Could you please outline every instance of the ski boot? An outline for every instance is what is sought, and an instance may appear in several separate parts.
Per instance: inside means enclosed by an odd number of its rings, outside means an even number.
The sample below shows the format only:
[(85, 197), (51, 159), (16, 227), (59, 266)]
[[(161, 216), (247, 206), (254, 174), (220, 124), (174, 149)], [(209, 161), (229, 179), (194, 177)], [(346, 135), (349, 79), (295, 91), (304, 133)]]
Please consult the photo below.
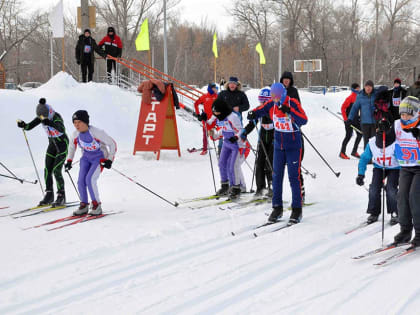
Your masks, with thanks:
[(270, 215), (268, 219), (268, 221), (274, 223), (278, 221), (283, 215), (283, 207), (281, 206), (274, 206), (272, 212)]
[(81, 202), (79, 208), (73, 212), (73, 215), (76, 216), (81, 216), (87, 214), (89, 209), (89, 204), (87, 203)]
[(231, 192), (229, 194), (229, 199), (234, 200), (238, 199), (239, 198), (241, 193), (241, 189), (239, 185), (234, 185), (236, 186), (232, 186)]
[(44, 196), (43, 200), (40, 201), (38, 206), (44, 206), (52, 204), (52, 203), (54, 200), (54, 195), (53, 191), (46, 191), (45, 195)]
[(350, 159), (345, 153), (341, 152), (339, 155), (339, 156), (341, 159), (345, 159), (349, 160)]
[(360, 155), (356, 152), (352, 152), (351, 155), (352, 156), (357, 158), (360, 159)]
[(391, 214), (390, 225), (392, 226), (397, 224), (399, 223), (398, 214), (394, 212), (392, 213)]
[(63, 191), (58, 191), (56, 201), (55, 200), (52, 204), (52, 207), (56, 207), (65, 206), (66, 200), (65, 196), (65, 192)]
[(96, 201), (92, 201), (92, 206), (88, 214), (91, 215), (98, 216), (96, 215), (101, 215), (102, 213), (101, 203), (99, 203)]
[(227, 182), (222, 182), (221, 184), (221, 188), (217, 191), (216, 195), (220, 196), (224, 196), (228, 195), (229, 189), (229, 183)]
[(290, 217), (289, 220), (288, 225), (292, 225), (296, 224), (300, 222), (302, 218), (302, 208), (292, 208), (292, 212)]
[(378, 215), (370, 214), (368, 217), (366, 222), (368, 223), (366, 224), (371, 224), (377, 221), (378, 221), (378, 217), (379, 217)]
[(401, 229), (401, 231), (396, 235), (395, 235), (394, 239), (394, 243), (398, 244), (402, 243), (406, 243), (410, 242), (412, 235), (412, 231), (410, 230), (405, 230)]
[(257, 188), (257, 189), (254, 195), (255, 197), (259, 197), (263, 195), (263, 188)]
[(416, 231), (414, 238), (410, 241), (412, 242), (410, 242), (412, 246), (416, 247), (420, 247), (420, 233), (417, 233)]

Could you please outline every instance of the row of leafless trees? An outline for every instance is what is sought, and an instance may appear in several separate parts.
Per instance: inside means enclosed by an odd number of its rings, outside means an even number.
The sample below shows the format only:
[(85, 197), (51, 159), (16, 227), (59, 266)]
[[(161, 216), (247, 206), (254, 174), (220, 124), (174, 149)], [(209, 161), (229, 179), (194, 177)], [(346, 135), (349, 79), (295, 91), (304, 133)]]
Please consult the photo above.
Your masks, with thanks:
[[(169, 74), (189, 83), (202, 85), (214, 79), (214, 58), (211, 50), (213, 33), (217, 30), (219, 54), (217, 61), (217, 73), (218, 79), (232, 75), (238, 76), (242, 82), (258, 87), (260, 83), (258, 59), (255, 49), (256, 43), (261, 42), (268, 63), (263, 67), (264, 83), (269, 84), (278, 78), (279, 43), (282, 37), (282, 69), (293, 71), (293, 59), (322, 59), (323, 71), (312, 74), (312, 85), (347, 85), (361, 80), (361, 47), (363, 47), (363, 79), (373, 79), (375, 83), (390, 84), (397, 75), (408, 85), (412, 82), (415, 72), (420, 72), (420, 2), (416, 0), (350, 0), (346, 1), (322, 0), (243, 0), (234, 2), (228, 12), (236, 20), (229, 30), (219, 30), (204, 19), (200, 24), (189, 24), (181, 21), (182, 13), (179, 9), (179, 0), (168, 0), (169, 37), (168, 42)], [(0, 0), (0, 53), (5, 50), (7, 54), (3, 60), (8, 72), (8, 78), (18, 83), (28, 81), (46, 81), (50, 78), (49, 55), (50, 29), (46, 12), (23, 13), (24, 8), (20, 0)], [(124, 42), (123, 56), (136, 58), (148, 62), (147, 53), (136, 52), (134, 42), (142, 21), (148, 17), (154, 64), (156, 68), (163, 70), (162, 0), (91, 0), (97, 8), (97, 27), (93, 35), (99, 41), (105, 34), (107, 26), (113, 25)], [(74, 49), (80, 30), (76, 30), (76, 16), (68, 15), (65, 21), (65, 50), (66, 70), (77, 78), (80, 71), (74, 59)], [(54, 40), (54, 54), (55, 71), (61, 70), (61, 40)], [(294, 73), (297, 86), (306, 86), (306, 73)], [(103, 61), (97, 61), (97, 73), (103, 71)]]

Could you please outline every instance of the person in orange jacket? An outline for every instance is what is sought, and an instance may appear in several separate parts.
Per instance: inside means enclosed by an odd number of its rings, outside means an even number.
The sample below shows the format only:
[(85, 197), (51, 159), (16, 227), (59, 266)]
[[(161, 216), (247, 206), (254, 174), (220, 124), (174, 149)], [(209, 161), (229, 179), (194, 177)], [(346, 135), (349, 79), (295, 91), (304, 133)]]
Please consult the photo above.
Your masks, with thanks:
[[(358, 94), (360, 90), (360, 87), (358, 83), (353, 83), (351, 86), (352, 93), (347, 97), (342, 105), (341, 110), (342, 115), (345, 125), (345, 129), (346, 133), (342, 143), (341, 151), (339, 157), (343, 159), (350, 159), (346, 154), (346, 149), (347, 145), (351, 138), (353, 133), (353, 129), (348, 122), (348, 115), (350, 112), (353, 104), (356, 100)], [(360, 142), (362, 138), (362, 134), (356, 131), (356, 138), (351, 155), (357, 158), (361, 158), (357, 151)], [(360, 129), (360, 119), (358, 116), (354, 121), (353, 126)]]
[[(218, 94), (217, 95), (218, 90), (217, 85), (214, 83), (210, 83), (207, 88), (208, 93), (203, 95), (198, 99), (194, 102), (195, 113), (194, 113), (197, 117), (201, 114), (199, 109), (199, 105), (202, 104), (204, 108), (203, 109), (209, 119), (212, 115), (212, 105)], [(206, 124), (207, 123), (203, 122), (203, 145), (202, 152), (199, 154), (203, 155), (207, 154), (208, 147), (207, 132)]]

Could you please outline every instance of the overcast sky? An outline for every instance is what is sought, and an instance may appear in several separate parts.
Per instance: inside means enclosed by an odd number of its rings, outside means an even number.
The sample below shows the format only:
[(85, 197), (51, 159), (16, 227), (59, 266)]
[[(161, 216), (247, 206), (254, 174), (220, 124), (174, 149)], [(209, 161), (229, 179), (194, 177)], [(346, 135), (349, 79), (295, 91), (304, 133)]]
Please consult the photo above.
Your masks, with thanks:
[[(231, 2), (224, 0), (181, 0), (177, 8), (179, 10), (181, 19), (192, 23), (199, 24), (206, 19), (212, 25), (216, 26), (217, 32), (225, 35), (227, 28), (233, 24), (233, 18), (227, 15), (225, 7), (231, 7), (233, 2)], [(42, 9), (49, 10), (59, 1), (57, 0), (38, 0), (34, 2), (33, 0), (23, 0), (24, 5), (30, 10)], [(76, 6), (80, 6), (80, 0), (63, 0), (64, 2), (65, 14), (71, 14), (75, 15)]]

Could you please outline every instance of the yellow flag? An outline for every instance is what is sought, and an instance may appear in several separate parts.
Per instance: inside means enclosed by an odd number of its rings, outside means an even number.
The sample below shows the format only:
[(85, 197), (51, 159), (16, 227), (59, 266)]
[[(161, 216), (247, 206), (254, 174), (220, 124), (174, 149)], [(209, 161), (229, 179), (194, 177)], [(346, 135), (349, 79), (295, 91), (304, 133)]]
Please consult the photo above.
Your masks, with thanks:
[(149, 40), (148, 20), (147, 17), (142, 24), (141, 27), (140, 31), (135, 42), (137, 52), (138, 51), (143, 51), (148, 50), (150, 49)]
[(259, 42), (256, 46), (256, 50), (258, 53), (260, 57), (260, 64), (265, 64), (266, 62), (262, 47), (260, 43)]
[(217, 41), (217, 36), (215, 31), (213, 38), (213, 43), (212, 50), (215, 57), (216, 58), (218, 58)]

